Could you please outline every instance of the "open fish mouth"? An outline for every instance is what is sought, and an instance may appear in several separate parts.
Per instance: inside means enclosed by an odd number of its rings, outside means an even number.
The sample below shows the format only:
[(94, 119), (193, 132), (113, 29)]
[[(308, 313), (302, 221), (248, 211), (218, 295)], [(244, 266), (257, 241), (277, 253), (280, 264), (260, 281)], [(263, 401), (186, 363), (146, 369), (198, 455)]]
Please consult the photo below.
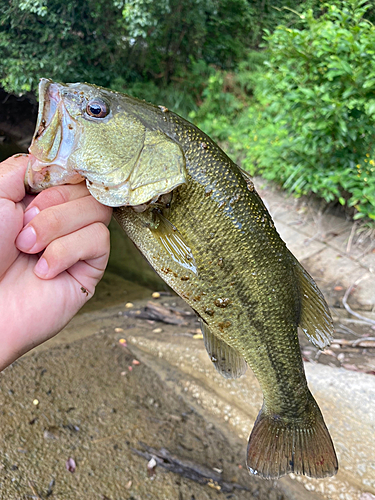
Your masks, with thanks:
[[(39, 112), (35, 131), (30, 149), (31, 156), (25, 179), (27, 193), (35, 193), (52, 186), (77, 183), (85, 180), (89, 191), (97, 201), (112, 207), (127, 206), (139, 206), (157, 199), (162, 195), (170, 192), (187, 181), (186, 167), (184, 154), (178, 143), (153, 124), (149, 125), (147, 119), (138, 111), (140, 100), (93, 85), (77, 83), (56, 83), (48, 79), (41, 79), (39, 86)], [(159, 114), (163, 113), (155, 106)]]
[(77, 139), (80, 126), (70, 115), (66, 110), (61, 95), (62, 85), (43, 78), (39, 85), (39, 109), (36, 127), (31, 145), (29, 149), (31, 156), (25, 177), (25, 185), (28, 193), (37, 193), (49, 187), (64, 183), (75, 184), (82, 181), (83, 177), (69, 165), (69, 157), (77, 149)]

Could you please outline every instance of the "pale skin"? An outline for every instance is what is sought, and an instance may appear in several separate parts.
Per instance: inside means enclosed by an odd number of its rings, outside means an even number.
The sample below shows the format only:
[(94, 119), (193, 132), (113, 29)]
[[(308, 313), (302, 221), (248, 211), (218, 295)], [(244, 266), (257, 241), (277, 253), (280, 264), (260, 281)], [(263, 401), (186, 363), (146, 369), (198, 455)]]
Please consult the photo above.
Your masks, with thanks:
[(113, 210), (100, 204), (89, 194), (84, 183), (49, 188), (36, 196), (25, 195), (24, 176), (28, 161), (27, 155), (19, 156), (15, 155), (0, 164), (0, 371), (28, 351), (57, 334), (93, 295), (97, 284), (103, 275), (109, 256), (109, 232), (107, 228)]

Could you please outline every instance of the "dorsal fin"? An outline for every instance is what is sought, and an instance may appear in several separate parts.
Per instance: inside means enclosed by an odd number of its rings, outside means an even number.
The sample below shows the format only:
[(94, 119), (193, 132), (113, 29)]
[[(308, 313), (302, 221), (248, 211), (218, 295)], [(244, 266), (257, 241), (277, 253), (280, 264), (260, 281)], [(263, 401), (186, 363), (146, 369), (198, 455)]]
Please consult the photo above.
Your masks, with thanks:
[(226, 378), (238, 378), (244, 374), (247, 368), (246, 362), (240, 354), (223, 341), (217, 338), (211, 331), (206, 323), (201, 318), (201, 327), (205, 345), (207, 352), (217, 371)]
[(254, 191), (254, 186), (253, 182), (252, 177), (250, 174), (250, 173), (238, 166), (237, 166), (239, 170), (247, 184), (248, 188), (250, 191)]
[(333, 323), (329, 308), (321, 292), (313, 279), (297, 260), (294, 258), (296, 263), (295, 267), (296, 275), (299, 284), (301, 297), (301, 311), (299, 323), (301, 328), (311, 342), (321, 350), (330, 344), (333, 338)]

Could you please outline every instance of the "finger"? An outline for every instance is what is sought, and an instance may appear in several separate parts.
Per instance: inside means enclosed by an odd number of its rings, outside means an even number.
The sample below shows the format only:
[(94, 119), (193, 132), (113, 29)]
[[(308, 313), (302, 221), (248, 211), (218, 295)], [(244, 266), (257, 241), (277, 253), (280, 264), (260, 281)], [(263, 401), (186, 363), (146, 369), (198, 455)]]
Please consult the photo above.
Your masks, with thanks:
[(24, 179), (29, 157), (29, 155), (23, 154), (16, 155), (7, 159), (0, 164), (0, 198), (4, 198), (15, 202), (19, 202), (24, 198), (25, 194)]
[(109, 257), (110, 242), (109, 231), (107, 227), (102, 223), (97, 222), (81, 229), (80, 230), (57, 239), (50, 243), (37, 263), (34, 269), (35, 274), (39, 277), (45, 279), (52, 279), (64, 271), (71, 268), (79, 261), (85, 261), (80, 273), (81, 283), (85, 283), (87, 290), (93, 293), (96, 284), (103, 274)]
[(101, 222), (108, 225), (112, 214), (112, 209), (103, 205), (98, 202), (91, 196), (85, 196), (82, 198), (76, 199), (63, 204), (51, 207), (44, 210), (34, 217), (31, 222), (27, 224), (21, 232), (16, 241), (17, 248), (26, 253), (38, 253), (48, 246), (53, 240), (77, 231), (95, 222)]
[(15, 240), (17, 237), (23, 226), (23, 208), (21, 203), (15, 203), (9, 200), (0, 198), (0, 281), (4, 274), (18, 257), (19, 251), (15, 245)]
[(52, 187), (43, 191), (36, 196), (27, 207), (27, 210), (25, 211), (24, 224), (25, 225), (29, 222), (39, 213), (47, 208), (58, 205), (81, 198), (85, 196), (89, 196), (90, 194), (86, 186), (85, 182), (73, 185), (65, 185)]

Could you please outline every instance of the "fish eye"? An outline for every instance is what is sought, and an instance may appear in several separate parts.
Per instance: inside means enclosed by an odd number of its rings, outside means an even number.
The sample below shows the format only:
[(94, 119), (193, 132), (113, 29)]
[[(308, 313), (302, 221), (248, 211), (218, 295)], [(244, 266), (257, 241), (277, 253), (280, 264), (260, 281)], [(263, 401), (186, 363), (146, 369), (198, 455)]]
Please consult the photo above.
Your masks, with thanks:
[(89, 116), (97, 118), (102, 118), (108, 115), (109, 111), (109, 107), (102, 99), (96, 98), (90, 101), (89, 101), (86, 107), (86, 112)]

